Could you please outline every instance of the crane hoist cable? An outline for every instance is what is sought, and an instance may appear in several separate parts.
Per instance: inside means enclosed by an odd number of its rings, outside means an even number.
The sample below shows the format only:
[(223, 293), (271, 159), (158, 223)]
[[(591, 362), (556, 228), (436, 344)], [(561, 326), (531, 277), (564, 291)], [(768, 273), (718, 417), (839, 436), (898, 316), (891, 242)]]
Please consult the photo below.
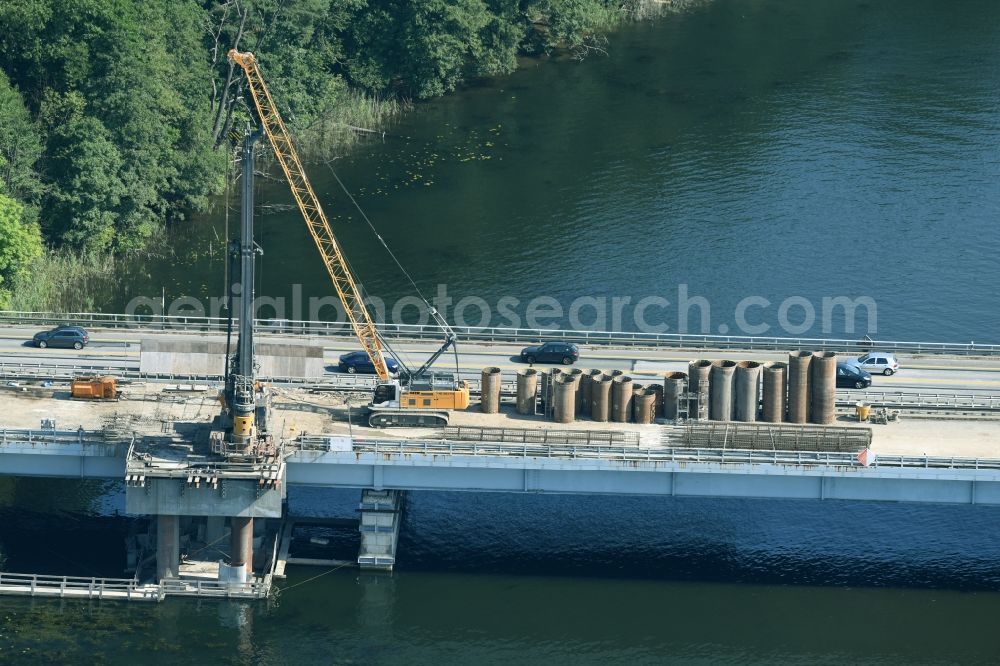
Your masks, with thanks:
[(412, 277), (406, 270), (398, 259), (385, 240), (377, 230), (372, 222), (335, 171), (328, 160), (326, 164), (331, 173), (347, 197), (351, 202), (377, 239), (399, 269), (407, 279), (421, 300), (431, 308), (431, 305), (418, 286)]
[[(374, 235), (409, 282), (418, 296), (423, 302), (440, 327), (444, 329), (447, 334), (451, 334), (450, 326), (439, 317), (436, 308), (430, 303), (408, 271), (404, 267), (383, 237), (334, 169), (330, 161), (325, 161), (326, 165), (346, 196), (351, 202)], [(395, 358), (401, 358), (398, 354), (383, 337), (382, 342)], [(457, 345), (453, 345), (456, 373), (459, 372)]]

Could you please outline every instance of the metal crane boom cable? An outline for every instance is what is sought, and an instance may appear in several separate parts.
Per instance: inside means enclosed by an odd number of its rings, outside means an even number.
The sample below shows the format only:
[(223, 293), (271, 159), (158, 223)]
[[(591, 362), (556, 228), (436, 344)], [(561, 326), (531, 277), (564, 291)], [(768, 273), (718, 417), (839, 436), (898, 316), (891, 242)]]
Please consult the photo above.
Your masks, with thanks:
[(341, 180), (328, 160), (326, 165), (344, 193), (354, 206), (362, 218), (367, 224), (377, 239), (384, 248), (393, 261), (409, 282), (421, 300), (430, 307), (432, 307), (412, 277), (403, 266), (354, 197)]
[[(415, 281), (399, 260), (350, 191), (339, 177), (329, 161), (326, 161), (326, 165), (346, 196), (350, 201), (401, 272), (409, 282), (418, 296), (424, 303), (437, 324), (446, 334), (454, 351), (456, 375), (459, 371), (457, 347), (454, 343), (455, 335), (447, 321), (426, 298)], [(402, 359), (383, 338), (383, 343), (401, 363)]]

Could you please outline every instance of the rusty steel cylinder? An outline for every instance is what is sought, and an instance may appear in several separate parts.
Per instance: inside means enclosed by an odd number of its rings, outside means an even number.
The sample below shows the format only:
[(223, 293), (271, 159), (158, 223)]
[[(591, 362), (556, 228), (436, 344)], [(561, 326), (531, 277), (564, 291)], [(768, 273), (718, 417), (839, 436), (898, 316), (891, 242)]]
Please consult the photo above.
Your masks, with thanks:
[(635, 422), (636, 416), (636, 406), (638, 397), (644, 394), (646, 390), (645, 386), (641, 384), (633, 383), (632, 392), (631, 409), (628, 416), (629, 421)]
[(231, 525), (231, 565), (235, 567), (245, 565), (247, 574), (252, 576), (253, 566), (253, 517), (232, 517), (230, 521)]
[(670, 420), (676, 420), (679, 416), (679, 409), (680, 401), (684, 399), (685, 388), (687, 383), (687, 374), (683, 372), (670, 372), (665, 375), (663, 386), (662, 414), (665, 419)]
[(541, 392), (544, 408), (547, 415), (551, 413), (554, 402), (554, 398), (555, 384), (565, 372), (560, 368), (556, 367), (550, 369), (547, 373), (543, 373), (541, 378), (542, 386)]
[(602, 370), (592, 369), (585, 372), (582, 378), (578, 389), (582, 395), (582, 400), (578, 409), (578, 417), (589, 415), (591, 411), (592, 393), (592, 384), (595, 378), (602, 376), (604, 374)]
[(762, 420), (767, 422), (779, 423), (785, 420), (787, 364), (780, 362), (765, 363), (763, 370), (763, 389), (762, 393), (763, 405)]
[(654, 384), (649, 386), (649, 389), (653, 391), (655, 395), (654, 410), (654, 419), (663, 417), (663, 404), (664, 386), (661, 384)]
[(736, 361), (726, 360), (712, 362), (710, 377), (710, 388), (709, 419), (716, 421), (731, 421), (733, 414), (733, 381), (736, 365)]
[(592, 419), (597, 422), (607, 422), (610, 417), (610, 411), (612, 380), (609, 376), (603, 375), (591, 378), (591, 397), (590, 414)]
[(654, 422), (655, 418), (655, 412), (656, 390), (652, 387), (634, 392), (634, 419), (637, 424), (650, 424)]
[(554, 420), (558, 423), (572, 423), (575, 419), (575, 405), (576, 381), (570, 376), (565, 374), (556, 379), (554, 390)]
[(810, 399), (809, 395), (810, 363), (813, 356), (811, 352), (799, 351), (790, 353), (787, 374), (787, 421), (793, 423), (804, 424), (809, 422), (809, 407)]
[(530, 368), (519, 371), (517, 375), (516, 410), (518, 414), (526, 415), (530, 415), (534, 414), (535, 408), (535, 401), (538, 383), (538, 371), (533, 368)]
[(754, 361), (742, 361), (737, 364), (735, 372), (735, 420), (743, 422), (753, 422), (757, 420), (758, 407), (760, 398), (760, 381), (761, 363)]
[(623, 374), (613, 378), (612, 383), (612, 391), (611, 420), (615, 422), (628, 422), (631, 414), (633, 395), (633, 383), (632, 378)]
[(836, 352), (818, 352), (813, 355), (810, 366), (810, 419), (811, 423), (827, 425), (834, 423), (836, 418)]
[(712, 365), (711, 361), (705, 360), (694, 360), (688, 363), (688, 392), (690, 397), (688, 411), (689, 418), (696, 420), (709, 420), (710, 388), (710, 373)]
[(481, 409), (484, 413), (493, 414), (499, 413), (500, 409), (501, 377), (501, 369), (498, 367), (487, 367), (482, 370), (481, 377)]
[(575, 405), (574, 409), (576, 414), (582, 413), (583, 409), (583, 399), (582, 382), (584, 375), (584, 370), (578, 368), (574, 368), (569, 371), (569, 374), (575, 383)]

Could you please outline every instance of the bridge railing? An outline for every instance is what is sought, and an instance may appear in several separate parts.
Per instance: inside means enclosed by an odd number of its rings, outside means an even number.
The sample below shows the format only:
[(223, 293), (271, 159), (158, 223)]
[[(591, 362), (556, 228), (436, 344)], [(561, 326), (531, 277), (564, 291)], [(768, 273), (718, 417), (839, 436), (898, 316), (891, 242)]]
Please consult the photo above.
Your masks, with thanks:
[[(805, 350), (862, 353), (873, 349), (910, 354), (940, 354), (994, 356), (1000, 355), (1000, 344), (878, 340), (858, 340), (769, 336), (710, 335), (609, 331), (577, 331), (561, 329), (546, 329), (454, 326), (455, 333), (463, 340), (502, 343), (536, 343), (550, 341), (564, 341), (590, 345), (664, 348), (766, 350)], [(69, 323), (92, 328), (121, 328), (192, 332), (225, 331), (228, 319), (221, 317), (174, 315), (30, 312), (18, 311), (0, 311), (0, 323), (11, 325), (32, 325), (45, 326)], [(259, 332), (289, 335), (354, 336), (350, 326), (344, 322), (273, 319), (256, 319)], [(384, 337), (396, 339), (441, 339), (439, 327), (427, 325), (381, 323), (378, 328)]]
[[(637, 448), (625, 446), (595, 445), (597, 446), (514, 444), (458, 442), (439, 440), (402, 440), (354, 439), (354, 453), (371, 453), (379, 455), (477, 456), (540, 457), (553, 459), (602, 460), (633, 462), (664, 462), (754, 464), (809, 466), (866, 467), (858, 458), (858, 452), (762, 450), (707, 448)], [(963, 457), (907, 456), (897, 455), (869, 455), (867, 467), (886, 468), (968, 469), (1000, 471), (1000, 459), (987, 459)]]
[(1000, 411), (1000, 395), (988, 393), (979, 393), (956, 391), (919, 392), (889, 391), (875, 391), (868, 389), (863, 391), (853, 392), (838, 391), (836, 397), (837, 406), (850, 405), (860, 401), (873, 407), (884, 407), (897, 409), (947, 410)]
[(126, 579), (95, 577), (57, 576), (53, 575), (27, 574), (0, 572), (0, 592), (19, 592), (33, 596), (82, 597), (96, 599), (108, 598), (119, 599), (134, 599), (161, 600), (162, 592), (158, 586), (140, 584), (134, 579)]
[(271, 585), (270, 575), (266, 575), (264, 579), (238, 584), (225, 581), (210, 580), (166, 579), (161, 580), (160, 587), (164, 595), (227, 598), (244, 598), (259, 599), (264, 598), (268, 595)]
[(106, 434), (102, 431), (86, 430), (58, 430), (19, 428), (0, 428), (0, 446), (18, 445), (23, 446), (74, 445), (105, 446), (109, 445), (118, 446), (128, 442), (131, 450), (135, 442), (135, 435), (130, 433), (122, 437), (112, 437), (110, 433)]

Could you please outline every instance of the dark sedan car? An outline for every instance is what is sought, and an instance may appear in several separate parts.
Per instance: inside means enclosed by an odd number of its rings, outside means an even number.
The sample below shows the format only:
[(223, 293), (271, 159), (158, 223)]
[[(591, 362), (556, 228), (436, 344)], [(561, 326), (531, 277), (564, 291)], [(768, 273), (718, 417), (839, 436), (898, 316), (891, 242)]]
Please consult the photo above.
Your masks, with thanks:
[[(375, 374), (375, 367), (367, 353), (363, 351), (357, 351), (344, 354), (339, 357), (339, 362), (338, 367), (339, 371), (353, 374), (360, 373)], [(391, 374), (396, 374), (399, 370), (399, 365), (397, 361), (391, 358), (387, 357), (385, 359), (387, 368)]]
[(38, 333), (33, 336), (32, 342), (36, 347), (43, 348), (52, 347), (81, 349), (89, 343), (89, 336), (86, 330), (77, 326), (60, 326), (51, 330)]
[(574, 363), (579, 359), (579, 348), (575, 343), (549, 342), (542, 345), (529, 347), (523, 349), (520, 354), (521, 360), (528, 363), (542, 362), (553, 363), (561, 363), (567, 365)]
[(872, 379), (870, 374), (855, 364), (847, 363), (837, 363), (837, 369), (836, 386), (839, 388), (850, 388), (863, 389), (871, 386)]

